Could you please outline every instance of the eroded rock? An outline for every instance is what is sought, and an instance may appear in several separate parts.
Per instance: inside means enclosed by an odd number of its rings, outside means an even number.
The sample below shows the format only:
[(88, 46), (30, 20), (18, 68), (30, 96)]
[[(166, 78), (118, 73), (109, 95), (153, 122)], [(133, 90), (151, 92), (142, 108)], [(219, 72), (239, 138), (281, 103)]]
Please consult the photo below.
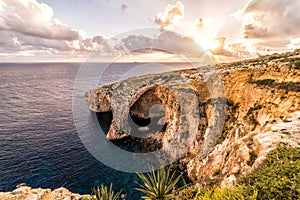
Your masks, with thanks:
[(52, 191), (51, 189), (46, 189), (38, 188), (32, 189), (31, 187), (24, 185), (22, 185), (16, 189), (11, 192), (0, 192), (0, 199), (3, 200), (92, 200), (92, 196), (88, 195), (82, 195), (70, 192), (70, 191), (65, 188), (59, 188)]
[[(217, 65), (218, 70), (208, 67), (136, 77), (125, 80), (119, 83), (88, 91), (86, 95), (86, 101), (90, 109), (95, 112), (113, 111), (113, 118), (107, 138), (111, 140), (116, 140), (131, 135), (131, 128), (128, 124), (128, 118), (134, 116), (145, 120), (151, 118), (149, 110), (154, 105), (161, 105), (165, 112), (165, 129), (159, 131), (160, 138), (156, 141), (162, 141), (162, 147), (171, 143), (174, 138), (178, 137), (179, 133), (184, 133), (189, 136), (195, 135), (186, 153), (180, 158), (183, 163), (187, 164), (188, 175), (196, 183), (205, 183), (204, 180), (213, 179), (223, 185), (233, 184), (237, 177), (247, 174), (262, 163), (267, 153), (274, 149), (278, 143), (282, 142), (288, 145), (299, 146), (299, 117), (294, 117), (299, 115), (300, 105), (300, 72), (294, 61), (300, 58), (300, 51), (290, 52), (275, 57), (267, 56), (240, 62)], [(179, 101), (184, 101), (183, 107)], [(277, 127), (282, 127), (273, 131)]]

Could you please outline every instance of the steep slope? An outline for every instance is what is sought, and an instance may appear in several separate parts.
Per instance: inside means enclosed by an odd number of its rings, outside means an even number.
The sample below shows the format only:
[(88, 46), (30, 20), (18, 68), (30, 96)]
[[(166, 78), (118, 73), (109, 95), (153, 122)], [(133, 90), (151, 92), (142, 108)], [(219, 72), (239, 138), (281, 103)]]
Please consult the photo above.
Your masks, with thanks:
[[(154, 151), (165, 147), (171, 144), (179, 149), (172, 148), (163, 151), (171, 157), (181, 154), (177, 162), (186, 167), (190, 179), (196, 183), (205, 183), (205, 179), (227, 185), (233, 183), (238, 176), (245, 175), (260, 164), (268, 152), (275, 148), (278, 143), (282, 142), (292, 146), (300, 146), (299, 112), (300, 108), (300, 50), (291, 53), (277, 54), (240, 62), (217, 65), (217, 69), (206, 67), (137, 77), (86, 92), (86, 101), (89, 108), (95, 112), (102, 112), (113, 111), (113, 119), (107, 135), (108, 140), (118, 140), (128, 137), (146, 144), (144, 151)], [(135, 122), (144, 122), (158, 117), (157, 130), (146, 133), (150, 135), (144, 139), (137, 139), (142, 133), (141, 129), (136, 132), (129, 122), (131, 118)], [(189, 136), (187, 140), (183, 140), (185, 134)], [(145, 125), (143, 130), (150, 130)]]

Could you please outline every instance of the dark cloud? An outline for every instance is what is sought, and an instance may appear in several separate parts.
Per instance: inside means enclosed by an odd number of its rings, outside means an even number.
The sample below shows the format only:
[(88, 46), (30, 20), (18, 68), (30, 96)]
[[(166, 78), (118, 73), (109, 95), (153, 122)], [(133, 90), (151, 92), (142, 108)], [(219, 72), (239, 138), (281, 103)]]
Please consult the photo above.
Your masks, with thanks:
[(123, 12), (128, 8), (128, 5), (124, 4), (123, 3), (120, 7)]
[(270, 37), (270, 34), (268, 32), (268, 28), (259, 27), (253, 24), (248, 24), (244, 26), (244, 38), (248, 39), (259, 38), (265, 38)]
[(199, 57), (199, 58), (203, 57), (206, 53), (202, 50), (200, 46), (195, 43), (191, 38), (183, 36), (180, 35), (170, 31), (163, 31), (156, 37), (152, 38), (142, 35), (131, 35), (121, 40), (124, 46), (127, 51), (144, 52), (146, 48), (147, 49), (155, 49), (163, 52), (167, 52), (177, 54), (181, 54), (192, 57)]
[(293, 37), (300, 37), (300, 1), (298, 0), (251, 0), (244, 8), (242, 12), (241, 19), (243, 23), (244, 27), (244, 37), (248, 39), (264, 39), (272, 37), (272, 38)]
[(283, 38), (279, 39), (269, 38), (271, 39), (259, 40), (259, 41), (255, 43), (255, 47), (257, 51), (257, 52), (261, 52), (261, 54), (264, 54), (272, 52), (278, 52), (287, 51), (287, 47), (288, 47), (291, 41), (287, 38)]
[(129, 36), (123, 39), (122, 38), (122, 42), (125, 48), (129, 50), (127, 51), (138, 51), (139, 49), (150, 48), (154, 48), (154, 42), (152, 38), (147, 37), (143, 35), (129, 35)]
[(2, 52), (8, 49), (17, 51), (24, 50), (31, 50), (36, 49), (34, 50), (49, 49), (55, 49), (59, 51), (70, 51), (74, 50), (74, 49), (71, 44), (70, 45), (67, 41), (55, 40), (43, 39), (38, 37), (34, 37), (20, 34), (21, 33), (11, 33), (7, 31), (0, 31), (0, 36), (1, 52)]

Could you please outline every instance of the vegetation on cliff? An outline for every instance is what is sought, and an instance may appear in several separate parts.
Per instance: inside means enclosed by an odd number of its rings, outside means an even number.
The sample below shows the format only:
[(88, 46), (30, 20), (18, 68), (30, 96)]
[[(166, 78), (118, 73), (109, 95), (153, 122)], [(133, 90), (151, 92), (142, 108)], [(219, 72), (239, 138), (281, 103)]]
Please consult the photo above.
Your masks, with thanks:
[(106, 185), (100, 184), (102, 185), (98, 187), (93, 189), (93, 192), (94, 200), (118, 200), (120, 195), (120, 192), (115, 193), (112, 188), (112, 183), (108, 189)]
[(248, 176), (240, 178), (239, 184), (232, 188), (225, 187), (223, 188), (213, 185), (210, 189), (204, 190), (200, 190), (184, 189), (181, 193), (180, 199), (191, 200), (189, 199), (200, 200), (222, 200), (226, 199), (247, 200), (251, 200), (255, 199), (259, 200), (272, 199), (300, 199), (300, 148), (290, 148), (283, 144), (279, 144), (277, 148), (269, 154), (262, 164), (255, 170), (251, 172)]
[(241, 183), (249, 187), (253, 187), (258, 190), (258, 194), (257, 199), (300, 199), (300, 148), (289, 148), (283, 144), (280, 144), (275, 150), (271, 152), (261, 166), (248, 175), (248, 176), (241, 180)]
[(143, 182), (143, 184), (137, 183), (140, 187), (135, 189), (137, 190), (143, 193), (144, 193), (143, 199), (150, 200), (168, 200), (173, 199), (174, 192), (174, 188), (175, 188), (177, 183), (180, 181), (182, 174), (178, 175), (175, 171), (171, 173), (171, 168), (169, 167), (168, 169), (162, 168), (158, 170), (155, 172), (153, 168), (150, 172), (146, 175), (139, 173), (138, 174), (138, 175)]
[[(269, 153), (262, 164), (248, 175), (244, 177), (240, 177), (237, 184), (233, 187), (220, 187), (216, 184), (212, 184), (208, 189), (190, 189), (186, 186), (176, 190), (175, 189), (183, 174), (178, 175), (175, 171), (171, 174), (171, 168), (162, 168), (156, 171), (152, 169), (147, 175), (143, 174), (138, 174), (143, 183), (136, 183), (141, 187), (136, 189), (144, 194), (143, 199), (150, 200), (168, 200), (172, 199), (181, 200), (252, 200), (279, 199), (300, 199), (300, 147), (296, 148), (292, 148), (282, 143), (277, 146), (277, 148)], [(110, 200), (110, 198), (101, 198), (107, 196), (106, 194), (113, 194), (112, 187), (111, 185), (109, 192), (106, 187), (102, 185), (101, 190), (102, 192), (97, 195), (97, 200)], [(117, 196), (111, 199), (117, 199)]]

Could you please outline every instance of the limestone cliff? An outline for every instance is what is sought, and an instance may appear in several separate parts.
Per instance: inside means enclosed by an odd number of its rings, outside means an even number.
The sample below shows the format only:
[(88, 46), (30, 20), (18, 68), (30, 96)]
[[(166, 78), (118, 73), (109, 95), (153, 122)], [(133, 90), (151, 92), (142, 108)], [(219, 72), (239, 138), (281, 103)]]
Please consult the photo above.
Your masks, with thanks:
[(299, 51), (280, 55), (266, 56), (258, 59), (236, 63), (219, 65), (226, 89), (226, 97), (230, 102), (228, 116), (220, 143), (215, 148), (205, 159), (201, 159), (197, 155), (193, 160), (189, 162), (187, 168), (189, 176), (193, 181), (199, 184), (203, 187), (207, 180), (218, 182), (223, 185), (230, 185), (234, 183), (237, 178), (242, 175), (246, 175), (259, 166), (269, 152), (276, 148), (278, 143), (284, 143), (290, 146), (296, 147), (300, 145), (300, 86)]
[[(154, 141), (159, 144), (157, 148), (166, 146), (181, 133), (195, 135), (187, 152), (178, 161), (186, 166), (188, 175), (195, 183), (206, 183), (202, 180), (212, 180), (227, 185), (233, 183), (238, 176), (245, 175), (258, 166), (269, 152), (280, 142), (293, 146), (300, 145), (300, 65), (300, 50), (289, 53), (276, 54), (255, 59), (225, 64), (218, 64), (213, 70), (210, 66), (194, 69), (135, 77), (119, 82), (86, 92), (86, 101), (89, 108), (95, 112), (102, 112), (113, 111), (113, 119), (106, 138), (113, 141), (128, 137), (135, 138), (136, 134), (132, 125), (128, 125), (131, 119), (135, 122), (144, 122), (150, 119), (158, 118), (157, 124), (158, 130), (154, 131)], [(150, 128), (145, 126), (137, 134)]]

